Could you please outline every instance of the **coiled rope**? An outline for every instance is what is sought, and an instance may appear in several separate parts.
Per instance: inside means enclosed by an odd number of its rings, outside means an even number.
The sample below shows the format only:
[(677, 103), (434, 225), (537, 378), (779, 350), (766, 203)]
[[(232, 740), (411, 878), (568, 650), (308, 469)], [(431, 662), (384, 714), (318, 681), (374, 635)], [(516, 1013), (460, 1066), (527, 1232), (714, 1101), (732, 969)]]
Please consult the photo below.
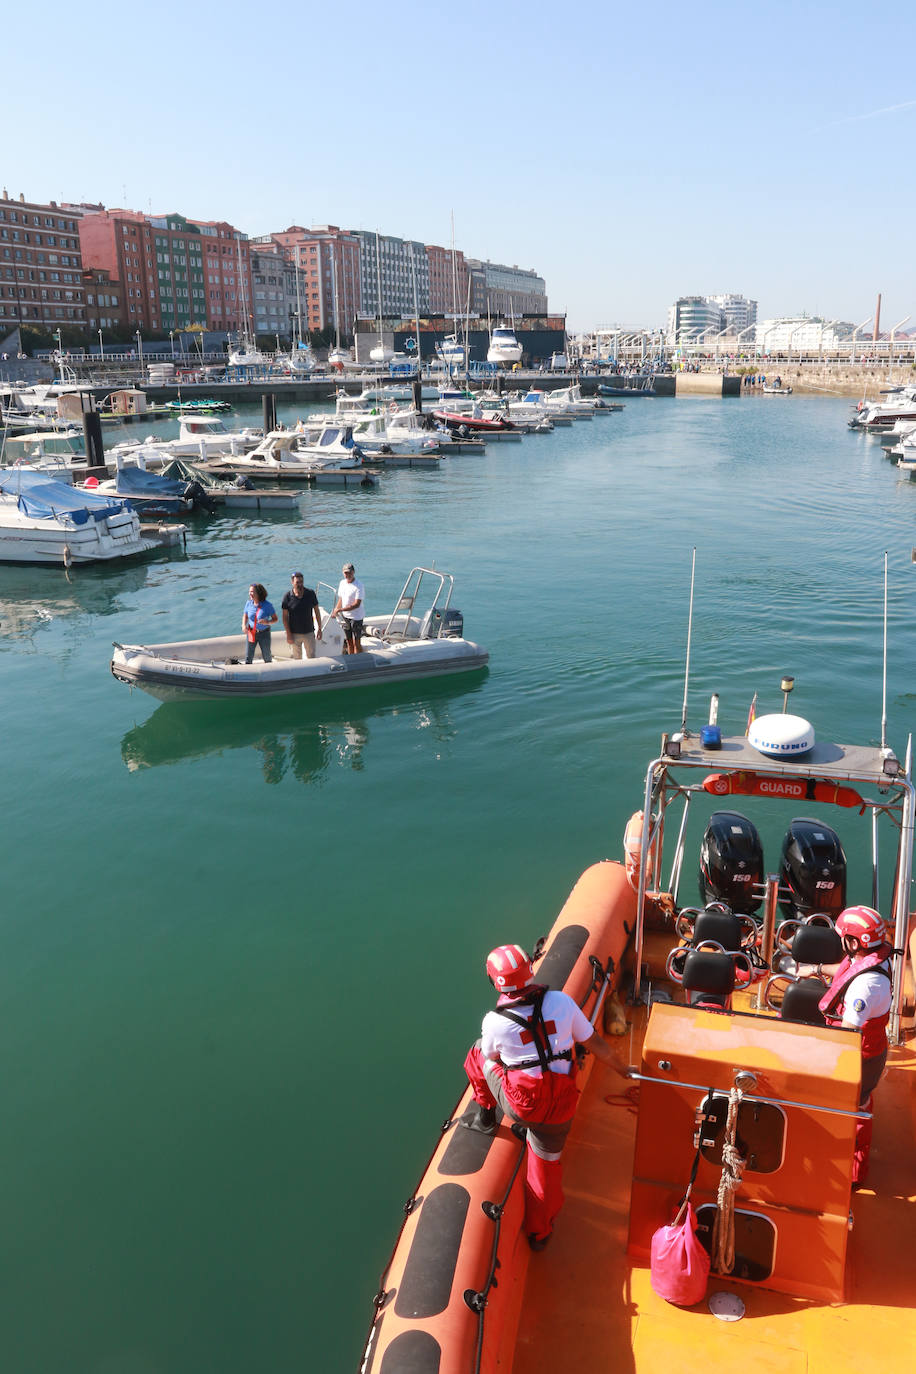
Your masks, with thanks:
[(730, 1274), (734, 1266), (735, 1252), (734, 1221), (734, 1196), (741, 1183), (745, 1160), (736, 1147), (737, 1118), (743, 1094), (740, 1088), (734, 1087), (730, 1092), (728, 1110), (722, 1152), (722, 1167), (717, 1196), (717, 1209), (712, 1238), (712, 1257), (714, 1270), (723, 1274)]

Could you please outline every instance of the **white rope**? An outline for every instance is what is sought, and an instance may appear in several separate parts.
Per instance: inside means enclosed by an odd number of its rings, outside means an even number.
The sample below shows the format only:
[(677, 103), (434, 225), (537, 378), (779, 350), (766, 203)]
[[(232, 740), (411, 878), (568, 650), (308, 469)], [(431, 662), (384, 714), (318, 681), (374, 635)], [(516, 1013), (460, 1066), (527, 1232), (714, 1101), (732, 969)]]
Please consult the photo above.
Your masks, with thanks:
[(722, 1151), (722, 1167), (717, 1196), (717, 1211), (713, 1230), (712, 1245), (713, 1268), (721, 1274), (730, 1274), (734, 1266), (734, 1196), (741, 1183), (745, 1161), (736, 1147), (736, 1133), (738, 1112), (742, 1098), (742, 1091), (736, 1087), (731, 1090)]

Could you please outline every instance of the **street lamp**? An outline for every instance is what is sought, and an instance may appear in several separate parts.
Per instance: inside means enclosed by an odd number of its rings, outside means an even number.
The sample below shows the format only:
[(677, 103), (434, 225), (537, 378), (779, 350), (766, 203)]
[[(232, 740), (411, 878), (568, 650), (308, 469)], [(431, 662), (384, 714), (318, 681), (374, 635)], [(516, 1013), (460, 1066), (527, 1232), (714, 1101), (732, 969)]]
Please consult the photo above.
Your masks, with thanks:
[(62, 333), (59, 326), (54, 335), (57, 340), (58, 350), (58, 359), (60, 378), (61, 383), (65, 382), (62, 343)]
[(170, 346), (171, 356), (173, 360), (175, 356), (174, 345), (173, 330), (170, 329), (169, 332)]
[(101, 362), (104, 363), (104, 357), (103, 334), (101, 329), (98, 330), (98, 335), (100, 347), (100, 354)]
[(140, 329), (135, 332), (135, 336), (138, 346), (138, 351), (139, 367), (142, 376), (143, 363), (142, 340)]

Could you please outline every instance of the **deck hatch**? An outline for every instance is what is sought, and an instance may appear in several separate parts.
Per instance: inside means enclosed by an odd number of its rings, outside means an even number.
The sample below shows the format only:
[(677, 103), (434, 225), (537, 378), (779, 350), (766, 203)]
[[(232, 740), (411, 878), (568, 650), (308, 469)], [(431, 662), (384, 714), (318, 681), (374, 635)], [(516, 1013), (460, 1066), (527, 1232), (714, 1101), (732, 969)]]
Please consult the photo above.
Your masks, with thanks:
[[(737, 1148), (746, 1161), (745, 1173), (773, 1173), (781, 1167), (784, 1156), (786, 1121), (785, 1111), (776, 1104), (754, 1101), (742, 1101), (738, 1109), (736, 1136)], [(701, 1152), (704, 1159), (717, 1166), (722, 1165), (722, 1146), (728, 1110), (729, 1098), (726, 1094), (714, 1093), (712, 1102), (707, 1108), (707, 1123), (703, 1132), (705, 1140), (713, 1138), (713, 1145), (703, 1145)]]
[[(763, 1282), (772, 1275), (775, 1263), (777, 1233), (774, 1223), (762, 1213), (736, 1208), (734, 1215), (734, 1227), (735, 1261), (730, 1277), (750, 1282)], [(717, 1208), (714, 1204), (704, 1204), (697, 1209), (697, 1236), (707, 1251), (711, 1252), (712, 1236)]]

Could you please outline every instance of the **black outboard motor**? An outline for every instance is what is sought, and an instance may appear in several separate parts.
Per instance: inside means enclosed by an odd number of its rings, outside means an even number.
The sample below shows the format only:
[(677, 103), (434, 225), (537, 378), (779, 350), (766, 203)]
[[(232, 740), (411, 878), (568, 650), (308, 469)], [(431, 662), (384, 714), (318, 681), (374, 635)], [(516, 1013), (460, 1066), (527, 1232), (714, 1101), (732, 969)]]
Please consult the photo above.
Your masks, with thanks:
[(838, 836), (832, 828), (816, 819), (796, 818), (791, 822), (783, 841), (780, 874), (780, 908), (788, 918), (804, 917), (815, 911), (836, 917), (846, 905), (846, 858)]
[(709, 818), (700, 849), (699, 884), (704, 902), (719, 901), (725, 903), (737, 914), (754, 914), (760, 906), (762, 897), (759, 887), (764, 881), (764, 861), (762, 845), (756, 827), (744, 816), (734, 811), (717, 811)]
[(439, 637), (463, 638), (463, 615), (459, 610), (449, 607), (442, 615)]

